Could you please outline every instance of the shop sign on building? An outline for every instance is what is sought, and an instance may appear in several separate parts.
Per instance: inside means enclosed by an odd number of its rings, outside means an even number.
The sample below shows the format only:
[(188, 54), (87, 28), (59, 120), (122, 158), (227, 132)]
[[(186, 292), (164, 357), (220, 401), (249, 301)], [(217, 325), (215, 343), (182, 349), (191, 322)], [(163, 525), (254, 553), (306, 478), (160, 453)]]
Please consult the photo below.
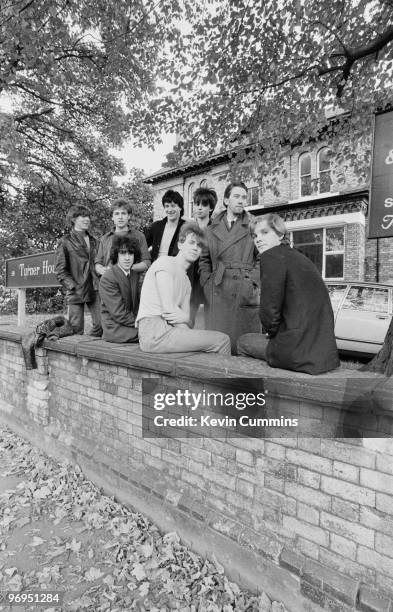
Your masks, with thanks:
[(55, 274), (55, 251), (41, 253), (6, 260), (6, 287), (11, 288), (17, 288), (21, 289), (39, 287), (52, 287), (60, 285)]
[(370, 193), (369, 238), (389, 237), (393, 236), (393, 111), (387, 112), (375, 115), (372, 173)]

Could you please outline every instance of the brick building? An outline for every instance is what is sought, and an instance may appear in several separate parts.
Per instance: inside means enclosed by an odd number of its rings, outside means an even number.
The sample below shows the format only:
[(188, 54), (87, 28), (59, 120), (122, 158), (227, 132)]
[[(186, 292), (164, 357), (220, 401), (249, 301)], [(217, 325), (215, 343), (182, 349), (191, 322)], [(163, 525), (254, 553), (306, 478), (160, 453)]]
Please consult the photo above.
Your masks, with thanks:
[[(393, 282), (393, 270), (391, 264), (393, 253), (393, 238), (368, 239), (368, 215), (369, 183), (365, 176), (369, 174), (369, 168), (362, 174), (336, 160), (333, 152), (320, 140), (307, 147), (294, 148), (272, 175), (260, 179), (257, 173), (247, 172), (246, 161), (238, 167), (240, 174), (255, 175), (245, 181), (249, 189), (249, 211), (257, 216), (269, 212), (276, 212), (284, 218), (290, 231), (292, 244), (301, 250), (313, 260), (326, 280), (348, 280)], [(147, 178), (155, 190), (154, 209), (155, 220), (163, 216), (161, 201), (163, 193), (170, 188), (183, 194), (185, 204), (185, 217), (192, 217), (192, 200), (195, 189), (201, 186), (207, 186), (216, 190), (218, 197), (218, 206), (222, 205), (223, 193), (230, 176), (231, 154), (223, 153), (179, 167), (162, 169)], [(370, 154), (371, 140), (368, 135), (354, 146), (363, 158), (371, 159)]]

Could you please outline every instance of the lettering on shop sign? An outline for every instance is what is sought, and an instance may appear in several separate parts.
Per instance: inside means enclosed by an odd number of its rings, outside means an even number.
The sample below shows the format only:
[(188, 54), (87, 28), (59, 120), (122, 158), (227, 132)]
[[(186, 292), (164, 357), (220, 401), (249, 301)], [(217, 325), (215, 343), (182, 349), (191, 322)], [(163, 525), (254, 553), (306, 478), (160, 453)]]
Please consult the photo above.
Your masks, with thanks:
[(6, 287), (13, 288), (52, 287), (55, 286), (60, 286), (55, 274), (55, 251), (42, 253), (10, 259), (6, 261)]
[(373, 155), (372, 166), (372, 177), (370, 187), (370, 207), (369, 238), (388, 237), (393, 236), (393, 188), (393, 111), (387, 112), (375, 115)]

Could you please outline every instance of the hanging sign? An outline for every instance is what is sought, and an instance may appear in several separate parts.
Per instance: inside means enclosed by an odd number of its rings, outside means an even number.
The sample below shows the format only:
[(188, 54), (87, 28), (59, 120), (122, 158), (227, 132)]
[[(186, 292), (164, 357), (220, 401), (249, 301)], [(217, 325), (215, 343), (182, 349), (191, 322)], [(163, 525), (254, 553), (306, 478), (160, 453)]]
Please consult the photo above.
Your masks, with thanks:
[(389, 237), (393, 237), (393, 111), (387, 112), (375, 115), (374, 136), (372, 168), (372, 175), (370, 187), (370, 191), (369, 238)]

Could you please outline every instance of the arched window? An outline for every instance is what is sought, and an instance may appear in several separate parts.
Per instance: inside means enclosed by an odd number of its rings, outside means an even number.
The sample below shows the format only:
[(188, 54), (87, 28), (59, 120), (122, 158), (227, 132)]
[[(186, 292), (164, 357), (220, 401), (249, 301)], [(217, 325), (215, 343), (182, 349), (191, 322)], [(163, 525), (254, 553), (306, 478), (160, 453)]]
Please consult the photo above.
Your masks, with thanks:
[(308, 196), (312, 194), (311, 171), (311, 155), (308, 153), (303, 153), (299, 158), (299, 178), (300, 192), (300, 196)]
[(323, 148), (318, 152), (317, 159), (317, 169), (318, 181), (319, 193), (325, 193), (330, 191), (331, 181), (330, 152), (328, 148)]
[(208, 181), (206, 179), (202, 179), (204, 180), (201, 180), (200, 185), (201, 188), (207, 188), (208, 186)]
[(192, 216), (193, 210), (193, 203), (194, 183), (190, 183), (188, 187), (188, 205), (189, 215)]

